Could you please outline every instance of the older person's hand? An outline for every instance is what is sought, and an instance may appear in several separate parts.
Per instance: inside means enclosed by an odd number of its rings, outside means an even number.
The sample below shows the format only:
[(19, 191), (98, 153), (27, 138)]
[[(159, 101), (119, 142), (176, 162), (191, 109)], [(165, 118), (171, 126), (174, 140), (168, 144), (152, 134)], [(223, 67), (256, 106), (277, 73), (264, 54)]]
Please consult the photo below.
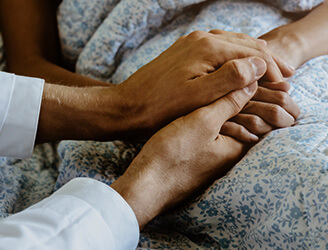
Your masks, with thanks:
[[(195, 191), (208, 185), (223, 174), (245, 154), (246, 145), (230, 137), (219, 134), (220, 129), (226, 120), (237, 114), (255, 93), (258, 84), (254, 83), (245, 88), (237, 90), (210, 104), (174, 121), (158, 132), (149, 140), (124, 174), (112, 185), (132, 207), (136, 215), (141, 228), (160, 213), (191, 196)], [(250, 64), (248, 59), (238, 62), (244, 64)], [(255, 79), (255, 72), (251, 70), (252, 78)]]
[(266, 82), (261, 84), (253, 98), (243, 109), (238, 115), (232, 118), (224, 124), (220, 133), (234, 137), (235, 139), (247, 142), (255, 142), (260, 138), (258, 137), (275, 129), (292, 126), (297, 118), (300, 114), (300, 109), (296, 102), (289, 96), (288, 91), (290, 86), (288, 82), (280, 82), (276, 83), (270, 82)]

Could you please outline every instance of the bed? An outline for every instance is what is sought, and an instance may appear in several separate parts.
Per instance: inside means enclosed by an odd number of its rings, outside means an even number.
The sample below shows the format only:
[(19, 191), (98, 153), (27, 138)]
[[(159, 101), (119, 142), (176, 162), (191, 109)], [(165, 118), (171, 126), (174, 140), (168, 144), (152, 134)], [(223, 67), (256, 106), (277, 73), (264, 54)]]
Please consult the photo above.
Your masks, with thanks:
[[(311, 60), (300, 67), (289, 81), (292, 86), (290, 94), (301, 107), (301, 114), (295, 126), (273, 131), (264, 136), (228, 174), (215, 182), (198, 197), (186, 204), (155, 219), (141, 233), (138, 249), (266, 249), (328, 249), (328, 71), (328, 56), (323, 56)], [(279, 0), (269, 4), (264, 1), (230, 0), (207, 1), (195, 0), (142, 0), (138, 1), (126, 0), (64, 0), (58, 11), (58, 22), (63, 54), (67, 61), (76, 65), (77, 73), (97, 79), (118, 84), (128, 78), (131, 74), (158, 55), (181, 36), (195, 30), (203, 30), (220, 29), (245, 33), (257, 37), (276, 27), (293, 21), (282, 15), (282, 11), (297, 12), (309, 10), (323, 1)], [(37, 146), (32, 158), (26, 160), (0, 159), (0, 216), (4, 217), (21, 210), (47, 196), (73, 178), (82, 177), (94, 178), (110, 184), (122, 174), (143, 145), (124, 141), (104, 142), (82, 141), (63, 141), (58, 144), (45, 144)]]

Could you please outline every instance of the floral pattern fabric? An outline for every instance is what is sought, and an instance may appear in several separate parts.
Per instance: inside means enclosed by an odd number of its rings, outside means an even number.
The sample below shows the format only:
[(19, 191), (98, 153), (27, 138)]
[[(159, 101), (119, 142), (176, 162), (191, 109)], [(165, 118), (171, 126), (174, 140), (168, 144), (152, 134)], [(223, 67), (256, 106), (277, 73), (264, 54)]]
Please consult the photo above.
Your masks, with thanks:
[[(290, 80), (292, 87), (289, 93), (301, 107), (302, 112), (295, 126), (270, 132), (256, 145), (247, 154), (226, 176), (216, 181), (198, 197), (183, 206), (157, 218), (142, 231), (139, 244), (140, 249), (284, 249), (328, 249), (328, 174), (328, 57), (324, 56), (312, 60), (301, 66)], [(102, 80), (119, 84), (126, 79), (139, 68), (150, 61), (171, 45), (176, 39), (195, 30), (221, 29), (245, 33), (257, 37), (276, 27), (293, 21), (282, 15), (282, 11), (297, 12), (310, 9), (323, 1), (284, 0), (268, 1), (272, 6), (262, 2), (246, 0), (139, 0), (64, 0), (58, 11), (59, 32), (65, 58), (75, 65), (78, 73)], [(60, 162), (54, 151), (56, 146), (46, 144), (37, 147), (32, 158), (24, 161), (16, 161), (5, 158), (0, 159), (0, 205), (1, 217), (16, 212), (36, 202), (51, 193), (53, 186), (57, 189), (73, 178), (83, 176), (97, 179), (109, 184), (116, 180), (122, 174), (143, 145), (119, 141), (101, 143), (89, 141), (84, 142), (64, 141), (59, 144), (58, 152), (62, 160), (57, 173), (57, 167)]]

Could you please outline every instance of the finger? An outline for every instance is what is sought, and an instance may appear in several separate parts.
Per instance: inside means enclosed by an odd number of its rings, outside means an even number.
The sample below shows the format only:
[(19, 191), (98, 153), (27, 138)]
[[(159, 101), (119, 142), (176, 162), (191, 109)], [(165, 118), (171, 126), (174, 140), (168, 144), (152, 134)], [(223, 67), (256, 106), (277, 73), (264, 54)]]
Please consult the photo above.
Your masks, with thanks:
[(281, 128), (284, 127), (288, 127), (294, 124), (295, 120), (293, 116), (291, 115), (284, 109), (278, 105), (270, 103), (261, 102), (255, 101), (251, 101), (246, 105), (242, 111), (243, 114), (248, 114), (255, 115), (259, 117), (272, 126)]
[[(243, 41), (247, 43), (246, 44), (242, 44), (244, 43), (237, 41), (240, 43), (233, 46), (229, 45), (225, 46), (226, 54), (226, 60), (230, 60), (236, 58), (240, 58), (253, 56), (261, 58), (266, 61), (267, 67), (267, 71), (264, 76), (265, 80), (273, 82), (277, 82), (284, 81), (284, 79), (280, 69), (272, 57), (271, 52), (262, 45), (259, 45), (257, 42)], [(253, 47), (250, 45), (254, 45)], [(221, 54), (223, 54), (222, 51)], [(231, 40), (230, 43), (232, 42)]]
[(210, 133), (213, 139), (217, 138), (218, 133), (221, 129), (222, 125), (229, 119), (239, 113), (246, 104), (254, 94), (257, 88), (257, 83), (254, 83), (244, 88), (234, 91), (221, 98), (213, 103), (206, 107), (202, 108), (201, 112), (205, 112), (207, 116), (207, 119), (206, 123), (212, 128)]
[(283, 91), (287, 93), (288, 92), (290, 88), (290, 84), (286, 81), (281, 81), (283, 82), (262, 82), (259, 84), (262, 88), (263, 87), (273, 90), (278, 90)]
[[(292, 66), (287, 63), (277, 55), (273, 55), (271, 51), (267, 47), (267, 42), (262, 39), (257, 39), (243, 33), (228, 32), (221, 30), (211, 30), (209, 33), (217, 37), (217, 39), (224, 40), (227, 42), (232, 43), (238, 46), (244, 46), (244, 54), (248, 53), (247, 56), (258, 56), (262, 58), (267, 62), (268, 70), (264, 77), (266, 79), (272, 81), (282, 81), (284, 77), (289, 77), (293, 75), (295, 70)], [(240, 58), (240, 49), (235, 49), (234, 52), (238, 54), (236, 58)], [(258, 51), (255, 52), (251, 52), (250, 48)]]
[(249, 132), (246, 128), (241, 125), (234, 122), (228, 121), (224, 123), (221, 129), (220, 134), (230, 136), (236, 139), (237, 140), (250, 143), (255, 142), (256, 142), (260, 139), (257, 136)]
[(209, 33), (215, 35), (217, 39), (224, 40), (238, 45), (242, 45), (248, 48), (259, 49), (261, 46), (260, 50), (261, 50), (267, 46), (267, 42), (265, 40), (252, 37), (244, 33), (239, 33), (226, 31), (218, 29), (214, 29), (214, 30), (209, 31)]
[(221, 97), (234, 90), (243, 88), (248, 85), (258, 80), (264, 73), (266, 69), (266, 65), (264, 61), (259, 58), (253, 57), (251, 58), (247, 58), (235, 60), (230, 61), (224, 64), (221, 68), (214, 72), (192, 80), (194, 85), (193, 88), (190, 88), (190, 91), (195, 91), (192, 96), (196, 96), (202, 100), (208, 101), (209, 96), (212, 96), (212, 101), (213, 101)]
[[(286, 92), (282, 91), (273, 90), (262, 87), (259, 87), (256, 93), (252, 99), (253, 101), (257, 101), (257, 103), (262, 102), (270, 104), (275, 104), (279, 106), (283, 109), (295, 119), (300, 115), (300, 109), (298, 105)], [(247, 111), (250, 112), (250, 110)]]
[(251, 133), (255, 135), (261, 135), (269, 132), (275, 129), (259, 117), (255, 115), (245, 114), (243, 114), (241, 113), (236, 116), (230, 119), (230, 121), (232, 121), (244, 127)]
[(253, 144), (242, 142), (241, 142), (229, 136), (222, 135), (218, 135), (217, 139), (212, 143), (212, 150), (219, 159), (218, 160), (221, 164), (220, 163), (220, 168), (217, 170), (219, 171), (216, 177), (216, 179), (221, 177), (225, 175), (227, 171), (229, 171), (243, 156), (252, 145)]
[(274, 60), (278, 66), (283, 76), (287, 78), (293, 76), (295, 72), (295, 67), (289, 64), (282, 59), (278, 56), (276, 55), (272, 55), (272, 56)]

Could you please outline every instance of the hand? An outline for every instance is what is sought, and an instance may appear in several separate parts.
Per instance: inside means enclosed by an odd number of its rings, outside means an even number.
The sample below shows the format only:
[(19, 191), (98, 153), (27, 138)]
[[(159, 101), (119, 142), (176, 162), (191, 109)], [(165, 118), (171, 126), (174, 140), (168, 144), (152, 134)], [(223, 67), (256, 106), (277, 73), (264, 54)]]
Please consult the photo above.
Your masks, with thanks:
[(250, 99), (256, 91), (257, 84), (253, 83), (247, 87), (233, 92), (205, 107), (199, 109), (186, 116), (179, 118), (158, 132), (149, 140), (124, 174), (111, 185), (130, 205), (135, 213), (141, 228), (160, 213), (186, 199), (198, 189), (208, 185), (214, 180), (223, 174), (240, 159), (245, 151), (245, 145), (227, 136), (217, 133), (225, 121), (238, 113), (241, 109)]
[(265, 134), (277, 128), (280, 128), (292, 126), (300, 113), (300, 108), (287, 93), (290, 86), (288, 82), (284, 82), (274, 83), (269, 82), (261, 84), (251, 101), (244, 107), (240, 114), (234, 117), (224, 124), (221, 130), (221, 133), (232, 137), (238, 140), (246, 142), (255, 142), (259, 140), (258, 136)]
[[(284, 78), (280, 74), (281, 69), (287, 70), (285, 64), (280, 60), (277, 66), (270, 53), (265, 47), (265, 43), (243, 34), (214, 30), (209, 33), (198, 31), (194, 32), (187, 36), (182, 37), (167, 50), (151, 62), (140, 69), (123, 83), (116, 87), (119, 96), (124, 97), (124, 111), (130, 111), (125, 117), (134, 118), (134, 123), (125, 122), (129, 126), (126, 130), (136, 134), (142, 134), (146, 131), (156, 131), (167, 123), (200, 107), (210, 103), (233, 90), (246, 86), (248, 70), (253, 70), (233, 62), (225, 63), (233, 58), (242, 58), (250, 56), (256, 56), (264, 59), (268, 66), (268, 77), (279, 81)], [(251, 61), (257, 71), (258, 79), (265, 71), (264, 62), (257, 59)], [(141, 124), (137, 130), (133, 129), (137, 127)]]

